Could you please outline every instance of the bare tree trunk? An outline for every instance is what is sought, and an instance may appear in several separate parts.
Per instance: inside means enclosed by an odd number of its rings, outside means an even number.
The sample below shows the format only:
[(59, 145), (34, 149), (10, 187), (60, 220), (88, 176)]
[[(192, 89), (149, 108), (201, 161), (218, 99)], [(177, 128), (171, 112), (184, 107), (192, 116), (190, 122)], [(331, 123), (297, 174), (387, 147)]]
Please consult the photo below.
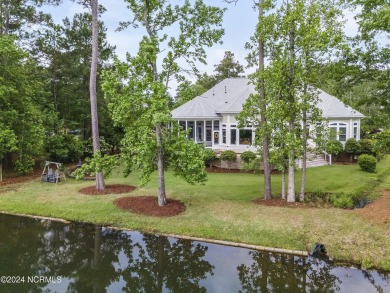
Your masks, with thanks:
[[(97, 71), (98, 55), (98, 0), (91, 0), (92, 10), (92, 52), (91, 69), (89, 89), (90, 89), (91, 116), (92, 124), (92, 130), (93, 148), (94, 152), (100, 151), (100, 143), (98, 123), (97, 99), (96, 82)], [(105, 188), (103, 173), (100, 172), (96, 174), (96, 189), (101, 190)]]
[[(289, 59), (290, 57), (289, 64), (290, 68), (289, 69), (289, 92), (290, 90), (289, 98), (289, 102), (291, 109), (289, 125), (289, 130), (291, 135), (294, 140), (295, 136), (295, 126), (296, 118), (294, 106), (295, 102), (294, 89), (293, 91), (294, 86), (295, 72), (294, 66), (295, 60), (295, 33), (294, 24), (292, 23), (289, 34)], [(295, 202), (295, 152), (293, 144), (289, 151), (288, 184), (288, 189), (287, 202)]]
[[(307, 114), (305, 109), (303, 112), (302, 126), (303, 132), (303, 149), (302, 168), (301, 186), (300, 191), (300, 201), (304, 202), (305, 196), (306, 171), (307, 151), (307, 134), (306, 130), (307, 120)], [(304, 95), (306, 94), (304, 91)]]
[(159, 123), (156, 127), (157, 148), (158, 148), (157, 152), (158, 166), (158, 205), (163, 207), (166, 203), (165, 181), (164, 170), (164, 153), (162, 143), (162, 135), (161, 126)]
[(3, 166), (0, 162), (0, 182), (4, 181), (3, 180)]
[(285, 169), (283, 166), (282, 175), (282, 199), (286, 199), (286, 174)]
[[(262, 36), (260, 36), (259, 43), (259, 71), (260, 75), (259, 84), (259, 91), (260, 113), (260, 120), (262, 126), (267, 124), (265, 113), (266, 109), (266, 99), (264, 79), (263, 75), (264, 73), (264, 69), (265, 49), (264, 51), (265, 44)], [(264, 130), (262, 140), (263, 159), (264, 183), (264, 199), (267, 200), (271, 199), (271, 171), (269, 149), (269, 139), (267, 131)], [(264, 15), (263, 0), (259, 0), (259, 21), (262, 21)]]

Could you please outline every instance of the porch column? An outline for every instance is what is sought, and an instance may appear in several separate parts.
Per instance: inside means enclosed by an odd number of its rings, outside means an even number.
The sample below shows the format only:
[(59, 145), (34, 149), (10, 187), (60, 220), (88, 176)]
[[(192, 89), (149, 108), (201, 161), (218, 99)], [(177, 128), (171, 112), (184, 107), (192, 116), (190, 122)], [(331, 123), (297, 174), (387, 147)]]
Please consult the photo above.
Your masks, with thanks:
[(194, 123), (194, 133), (193, 131), (194, 135), (194, 140), (196, 144), (197, 142), (197, 120), (195, 120)]
[(212, 141), (211, 145), (213, 149), (214, 145), (214, 120), (211, 120), (212, 124), (211, 125), (211, 143)]
[(206, 120), (204, 120), (204, 124), (203, 135), (203, 140), (205, 143), (206, 145)]

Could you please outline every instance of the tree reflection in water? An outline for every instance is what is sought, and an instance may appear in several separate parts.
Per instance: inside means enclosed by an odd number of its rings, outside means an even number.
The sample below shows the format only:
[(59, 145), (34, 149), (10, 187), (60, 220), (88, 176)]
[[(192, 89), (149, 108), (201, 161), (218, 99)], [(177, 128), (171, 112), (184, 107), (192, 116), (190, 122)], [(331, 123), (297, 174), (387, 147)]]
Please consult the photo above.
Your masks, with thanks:
[(143, 235), (144, 246), (138, 243), (133, 246), (137, 248), (138, 254), (134, 262), (127, 267), (123, 273), (123, 277), (126, 282), (125, 292), (162, 292), (167, 289), (172, 292), (206, 292), (206, 288), (199, 286), (200, 280), (205, 279), (208, 274), (212, 275), (213, 266), (210, 263), (203, 259), (208, 249), (207, 247), (199, 244), (195, 245), (193, 242), (179, 239), (171, 243), (167, 237), (152, 235)]
[(385, 292), (390, 286), (388, 273), (360, 270), (334, 266), (318, 260), (264, 252), (250, 251), (243, 249), (189, 241), (148, 234), (120, 231), (97, 226), (76, 223), (68, 224), (11, 216), (0, 215), (0, 276), (20, 276), (26, 278), (30, 276), (61, 277), (61, 284), (48, 280), (15, 284), (1, 282), (0, 292), (121, 292), (204, 292), (208, 290), (222, 292), (316, 292), (353, 291), (357, 284), (359, 290), (365, 288), (369, 291)]

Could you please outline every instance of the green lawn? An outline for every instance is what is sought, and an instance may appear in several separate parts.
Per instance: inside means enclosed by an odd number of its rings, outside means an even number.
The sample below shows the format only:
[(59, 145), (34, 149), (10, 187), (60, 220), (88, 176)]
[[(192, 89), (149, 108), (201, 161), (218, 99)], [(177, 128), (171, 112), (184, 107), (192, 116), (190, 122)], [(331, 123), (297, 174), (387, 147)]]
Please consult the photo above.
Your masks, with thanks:
[[(263, 184), (261, 175), (243, 174), (209, 174), (209, 179), (206, 185), (190, 185), (173, 176), (169, 170), (166, 175), (167, 197), (183, 201), (187, 207), (186, 213), (170, 218), (158, 218), (142, 216), (122, 211), (113, 205), (113, 200), (124, 195), (89, 196), (78, 193), (79, 188), (94, 184), (92, 182), (69, 180), (56, 184), (43, 183), (37, 180), (18, 185), (18, 189), (0, 193), (0, 211), (56, 217), (72, 220), (113, 225), (134, 230), (179, 234), (297, 250), (310, 250), (314, 243), (319, 241), (325, 244), (329, 253), (334, 259), (359, 263), (367, 267), (373, 266), (390, 270), (390, 226), (371, 223), (357, 215), (354, 211), (332, 208), (314, 209), (300, 209), (269, 207), (255, 205), (250, 201), (262, 196)], [(390, 155), (379, 163), (377, 174), (371, 174), (360, 171), (357, 165), (335, 165), (309, 169), (307, 177), (307, 191), (342, 192), (351, 193), (377, 180), (378, 176), (390, 168)], [(111, 184), (120, 183), (138, 185), (137, 174), (133, 174), (127, 178), (123, 178), (119, 168), (106, 183)], [(150, 184), (144, 188), (133, 191), (130, 195), (156, 195), (157, 187), (157, 176), (154, 176)], [(374, 190), (377, 196), (382, 188), (390, 188), (390, 177), (388, 173)], [(273, 175), (273, 194), (280, 194), (281, 175)], [(297, 191), (300, 182), (298, 173), (297, 180)]]

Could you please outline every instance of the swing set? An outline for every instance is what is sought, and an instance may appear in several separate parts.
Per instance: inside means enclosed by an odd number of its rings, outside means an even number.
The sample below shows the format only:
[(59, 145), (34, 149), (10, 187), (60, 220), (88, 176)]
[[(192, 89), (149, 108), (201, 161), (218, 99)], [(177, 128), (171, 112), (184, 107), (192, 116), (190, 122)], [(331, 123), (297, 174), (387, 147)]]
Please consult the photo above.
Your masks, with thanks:
[[(55, 162), (45, 161), (45, 165), (43, 171), (41, 175), (41, 180), (44, 182), (54, 183), (58, 183), (60, 180), (62, 176), (66, 182), (65, 172), (64, 171), (63, 164), (61, 163)], [(61, 173), (63, 174), (61, 176), (60, 172)], [(53, 171), (53, 167), (55, 168)]]

